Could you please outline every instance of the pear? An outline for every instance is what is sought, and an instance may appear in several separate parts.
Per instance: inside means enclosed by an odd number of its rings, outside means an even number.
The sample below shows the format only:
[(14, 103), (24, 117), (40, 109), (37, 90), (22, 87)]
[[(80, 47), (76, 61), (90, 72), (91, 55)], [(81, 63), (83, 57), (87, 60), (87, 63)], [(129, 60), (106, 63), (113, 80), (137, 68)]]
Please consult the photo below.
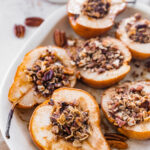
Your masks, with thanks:
[[(129, 63), (131, 59), (131, 54), (130, 52), (122, 42), (114, 38), (110, 37), (104, 37), (102, 38), (93, 38), (89, 40), (88, 41), (92, 41), (91, 43), (94, 44), (93, 42), (95, 42), (96, 45), (95, 50), (96, 51), (95, 53), (98, 61), (98, 59), (101, 59), (102, 55), (106, 55), (105, 56), (111, 51), (107, 50), (107, 47), (110, 46), (110, 45), (116, 49), (121, 53), (123, 57), (123, 61), (120, 67), (114, 67), (113, 65), (113, 68), (108, 70), (107, 69), (103, 72), (96, 71), (92, 71), (92, 69), (86, 69), (83, 67), (79, 67), (77, 64), (77, 70), (79, 71), (81, 78), (82, 81), (91, 87), (98, 88), (103, 88), (108, 87), (118, 82), (126, 76), (130, 70), (130, 66)], [(115, 59), (117, 60), (113, 61), (114, 65), (118, 65), (119, 61), (122, 61), (117, 58)], [(99, 51), (100, 52), (104, 50), (102, 49), (106, 49), (106, 51), (104, 54), (100, 54), (100, 55), (96, 53), (97, 52)], [(77, 56), (82, 54), (81, 52), (82, 52), (83, 52), (85, 48), (83, 45), (82, 51), (78, 54), (77, 55)], [(97, 70), (101, 69), (102, 65), (102, 64), (98, 67), (100, 68), (96, 68)], [(80, 62), (84, 61), (83, 57), (81, 57), (81, 61)], [(76, 49), (77, 54), (78, 53), (78, 46)], [(85, 46), (87, 42), (87, 40), (86, 42), (85, 40)], [(107, 56), (105, 61), (107, 62)], [(102, 59), (101, 61), (103, 61)], [(101, 63), (100, 61), (99, 63)], [(78, 57), (77, 58), (78, 60)]]
[[(100, 18), (93, 18), (88, 16), (83, 13), (83, 6), (89, 1), (85, 0), (69, 0), (68, 5), (68, 13), (69, 21), (72, 27), (76, 33), (85, 38), (88, 38), (98, 36), (106, 32), (111, 29), (111, 28), (114, 24), (114, 21), (117, 15), (121, 12), (126, 8), (126, 3), (123, 1), (125, 0), (110, 0), (106, 2), (108, 2), (110, 6), (109, 5), (108, 13), (104, 16)], [(92, 9), (94, 9), (93, 7)]]
[[(138, 87), (139, 88), (143, 87), (143, 93), (148, 94), (150, 93), (150, 82), (148, 81), (139, 81), (137, 82), (126, 82), (120, 85), (113, 87), (110, 88), (105, 91), (102, 96), (101, 103), (101, 107), (105, 115), (109, 122), (115, 126), (119, 132), (130, 138), (136, 139), (138, 140), (142, 140), (149, 139), (150, 137), (150, 122), (148, 118), (141, 122), (131, 126), (132, 125), (127, 124), (120, 127), (116, 124), (115, 125), (115, 121), (111, 114), (109, 112), (109, 105), (108, 107), (110, 100), (111, 102), (111, 96), (115, 96), (116, 92), (116, 88), (117, 89), (120, 87), (128, 87), (125, 89), (129, 90), (127, 89), (133, 88), (133, 89)], [(122, 94), (124, 94), (123, 92)], [(117, 107), (119, 107), (118, 105)]]
[(130, 38), (129, 37), (127, 30), (127, 26), (132, 26), (130, 27), (135, 26), (140, 25), (140, 26), (144, 24), (147, 24), (149, 27), (150, 29), (150, 21), (147, 19), (142, 19), (140, 14), (136, 14), (128, 18), (123, 19), (120, 24), (116, 32), (116, 37), (122, 41), (129, 49), (131, 51), (132, 55), (135, 59), (143, 60), (144, 59), (150, 58), (150, 42), (145, 43), (141, 42), (134, 41)]
[[(57, 149), (62, 150), (68, 150), (66, 149), (76, 150), (80, 149), (81, 150), (110, 150), (110, 149), (101, 131), (100, 124), (100, 112), (99, 107), (94, 97), (85, 91), (79, 89), (71, 88), (58, 88), (60, 89), (55, 90), (51, 98), (51, 100), (49, 100), (38, 106), (33, 113), (33, 114), (30, 121), (29, 128), (31, 136), (34, 142), (37, 146), (39, 148), (43, 150), (50, 150), (48, 149), (55, 150)], [(70, 105), (74, 103), (78, 104), (78, 108), (79, 106), (82, 111), (83, 112), (88, 111), (88, 122), (89, 122), (88, 126), (90, 129), (90, 134), (87, 139), (83, 140), (80, 144), (76, 144), (72, 141), (67, 141), (64, 137), (60, 137), (55, 135), (52, 130), (53, 125), (50, 119), (50, 118), (54, 112), (55, 114), (56, 108), (59, 103), (66, 103)], [(76, 116), (72, 116), (73, 118)]]
[[(6, 130), (6, 137), (9, 138), (10, 138), (9, 132), (12, 116), (13, 118), (13, 113), (16, 106), (22, 108), (30, 108), (45, 101), (48, 97), (52, 97), (50, 93), (47, 98), (40, 93), (36, 94), (35, 89), (33, 82), (30, 81), (26, 71), (27, 71), (28, 68), (32, 68), (35, 62), (40, 59), (41, 55), (43, 55), (46, 53), (50, 53), (55, 55), (59, 61), (59, 64), (63, 65), (64, 68), (66, 72), (67, 76), (69, 75), (68, 80), (69, 82), (67, 86), (70, 87), (74, 87), (76, 83), (76, 67), (70, 62), (72, 62), (65, 49), (53, 46), (46, 46), (44, 47), (39, 47), (35, 49), (32, 50), (26, 54), (22, 62), (19, 66), (16, 72), (16, 74), (13, 82), (11, 86), (8, 94), (8, 98), (9, 100), (12, 104), (12, 108), (8, 116), (8, 120)], [(71, 74), (71, 75), (68, 74), (72, 73)]]
[(71, 62), (71, 60), (67, 54), (65, 50), (65, 49), (57, 47), (52, 46), (48, 46), (46, 47), (40, 47), (35, 49), (31, 51), (26, 54), (23, 61), (16, 71), (16, 75), (15, 76), (14, 81), (9, 91), (8, 97), (10, 102), (15, 103), (17, 103), (18, 107), (25, 108), (30, 108), (37, 104), (39, 104), (45, 101), (48, 98), (38, 94), (40, 95), (35, 94), (34, 91), (34, 87), (33, 83), (29, 81), (25, 71), (27, 68), (31, 68), (36, 60), (38, 60), (41, 55), (47, 50), (50, 52), (55, 53), (61, 63), (69, 70), (73, 71), (75, 73), (71, 76), (70, 77), (70, 84), (67, 86), (72, 87), (74, 87), (76, 82), (75, 67)]

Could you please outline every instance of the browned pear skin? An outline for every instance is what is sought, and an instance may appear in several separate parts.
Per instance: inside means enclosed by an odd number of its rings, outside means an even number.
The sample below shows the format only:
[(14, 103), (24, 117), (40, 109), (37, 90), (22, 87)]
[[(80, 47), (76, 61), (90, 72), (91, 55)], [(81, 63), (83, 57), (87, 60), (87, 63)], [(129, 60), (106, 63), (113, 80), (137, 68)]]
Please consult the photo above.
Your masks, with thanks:
[(97, 28), (92, 28), (81, 25), (76, 23), (75, 19), (74, 21), (74, 17), (73, 15), (69, 15), (69, 21), (71, 26), (76, 33), (82, 37), (89, 39), (87, 38), (89, 38), (98, 36), (103, 34), (110, 30), (112, 27), (112, 25), (105, 28), (99, 28), (101, 29)]

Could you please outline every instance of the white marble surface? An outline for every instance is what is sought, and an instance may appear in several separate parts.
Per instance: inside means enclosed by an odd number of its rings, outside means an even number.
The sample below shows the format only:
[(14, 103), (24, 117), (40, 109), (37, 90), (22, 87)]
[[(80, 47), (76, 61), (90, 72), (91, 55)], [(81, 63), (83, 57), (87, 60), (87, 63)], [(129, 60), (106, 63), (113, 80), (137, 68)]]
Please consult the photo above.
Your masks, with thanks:
[[(12, 63), (15, 58), (16, 54), (18, 53), (22, 46), (32, 34), (34, 31), (35, 33), (37, 28), (31, 28), (27, 27), (25, 36), (23, 39), (19, 39), (15, 37), (13, 32), (13, 28), (15, 24), (24, 24), (24, 20), (26, 17), (33, 16), (38, 16), (44, 18), (48, 16), (53, 12), (60, 7), (62, 6), (60, 5), (52, 4), (46, 0), (0, 0), (0, 85), (10, 64)], [(0, 150), (8, 150), (8, 149), (0, 133)], [(141, 3), (145, 2), (150, 4), (150, 0), (139, 0)]]

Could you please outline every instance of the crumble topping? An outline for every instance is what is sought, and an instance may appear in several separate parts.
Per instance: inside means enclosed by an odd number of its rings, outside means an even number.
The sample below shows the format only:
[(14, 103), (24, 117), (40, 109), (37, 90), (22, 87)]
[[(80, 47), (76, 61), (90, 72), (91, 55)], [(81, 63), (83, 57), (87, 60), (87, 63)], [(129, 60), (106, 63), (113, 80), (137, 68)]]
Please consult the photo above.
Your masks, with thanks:
[(110, 6), (110, 2), (107, 0), (87, 0), (85, 4), (83, 5), (82, 12), (83, 14), (89, 17), (97, 19), (105, 17), (108, 13), (109, 11)]
[(78, 68), (83, 68), (83, 70), (89, 70), (92, 72), (98, 72), (99, 74), (109, 70), (116, 69), (120, 68), (120, 67), (123, 63), (124, 57), (123, 55), (118, 49), (115, 45), (106, 44), (103, 42), (98, 38), (95, 38), (88, 40), (83, 43), (85, 44), (83, 44), (77, 48), (77, 55), (73, 57), (73, 59), (75, 62)]
[(135, 42), (144, 43), (150, 43), (150, 22), (146, 21), (148, 22), (144, 21), (146, 22), (142, 22), (140, 23), (139, 21), (139, 23), (135, 25), (130, 23), (127, 24), (126, 29), (126, 30), (128, 34), (129, 38)]
[(124, 86), (116, 88), (116, 94), (111, 97), (111, 101), (109, 103), (108, 101), (108, 106), (109, 112), (112, 117), (115, 120), (114, 125), (121, 127), (124, 126), (133, 126), (144, 121), (148, 120), (150, 116), (150, 94), (146, 94), (144, 90), (143, 91), (144, 87), (141, 85), (135, 85), (137, 86), (133, 87)]
[(37, 94), (39, 94), (45, 97), (49, 97), (55, 89), (59, 88), (63, 86), (69, 86), (70, 83), (69, 78), (72, 74), (73, 76), (73, 71), (66, 68), (65, 67), (58, 59), (54, 53), (53, 55), (50, 51), (46, 50), (46, 52), (40, 56), (41, 57), (37, 60), (35, 62), (32, 67), (33, 68), (27, 68), (25, 71), (27, 75), (28, 81), (32, 82), (34, 85), (36, 95)]
[(57, 138), (64, 138), (65, 140), (73, 143), (73, 146), (77, 147), (81, 147), (81, 143), (85, 140), (90, 136), (89, 115), (88, 111), (86, 111), (82, 110), (82, 109), (76, 101), (75, 101), (72, 103), (60, 102), (56, 104), (52, 99), (50, 102), (54, 107), (53, 112), (50, 118), (50, 120), (52, 124), (52, 133), (56, 135)]

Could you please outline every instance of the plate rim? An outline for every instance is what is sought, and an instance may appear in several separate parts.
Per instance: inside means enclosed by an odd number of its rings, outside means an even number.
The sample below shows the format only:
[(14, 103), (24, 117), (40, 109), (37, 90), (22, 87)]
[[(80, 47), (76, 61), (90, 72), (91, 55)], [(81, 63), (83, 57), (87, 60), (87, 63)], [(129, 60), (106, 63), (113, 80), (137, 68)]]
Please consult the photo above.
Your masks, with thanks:
[[(18, 62), (16, 61), (21, 61), (22, 59), (21, 55), (25, 55), (25, 53), (31, 49), (31, 47), (34, 48), (38, 46), (38, 44), (42, 42), (42, 41), (48, 34), (51, 31), (58, 21), (67, 15), (66, 5), (65, 5), (63, 6), (62, 6), (56, 10), (46, 18), (44, 22), (31, 36), (25, 43), (21, 49), (17, 54), (16, 58), (14, 58), (11, 64), (8, 69), (3, 78), (2, 84), (0, 86), (0, 104), (2, 103), (2, 99), (3, 99), (2, 95), (2, 91), (3, 91), (5, 87), (5, 83), (6, 81), (9, 77), (10, 71), (13, 66)], [(137, 2), (136, 5), (132, 6), (129, 5), (128, 7), (132, 7), (140, 10), (149, 14), (150, 16), (150, 12), (148, 11), (146, 11), (150, 9), (150, 6), (147, 5), (140, 2)], [(9, 149), (11, 150), (11, 147), (12, 143), (11, 143), (9, 138), (8, 140), (5, 136), (5, 131), (0, 122), (0, 130), (3, 138)], [(32, 42), (34, 40), (35, 40), (36, 38), (36, 43), (35, 41), (33, 45)], [(2, 114), (0, 112), (0, 119), (1, 121), (1, 116)], [(40, 37), (38, 38), (35, 37), (39, 36), (40, 34)], [(50, 21), (53, 20), (53, 22)], [(2, 107), (1, 104), (0, 107)], [(45, 29), (47, 30), (44, 30)], [(30, 49), (29, 48), (30, 46)], [(16, 67), (17, 69), (17, 66)]]
[[(0, 86), (0, 105), (2, 102), (3, 97), (2, 95), (2, 91), (3, 91), (5, 87), (5, 83), (6, 81), (9, 77), (10, 72), (11, 68), (13, 68), (15, 64), (16, 64), (19, 59), (20, 62), (23, 58), (20, 59), (21, 56), (24, 55), (25, 55), (25, 53), (31, 50), (31, 46), (33, 48), (37, 47), (39, 43), (41, 43), (43, 39), (47, 36), (51, 29), (53, 29), (53, 28), (59, 20), (67, 15), (66, 5), (62, 6), (58, 9), (53, 12), (53, 13), (49, 15), (37, 30), (31, 36), (25, 43), (22, 47), (20, 51), (18, 52), (16, 56), (13, 60), (3, 78), (2, 84)], [(10, 141), (12, 140), (5, 137), (5, 131), (0, 122), (0, 129), (2, 136), (2, 137), (10, 150), (11, 150), (11, 147), (12, 143)], [(35, 40), (36, 38), (36, 43), (35, 41), (33, 45), (32, 42), (34, 40)], [(51, 20), (55, 18), (55, 19), (52, 23)], [(2, 113), (1, 113), (0, 114), (0, 119), (1, 121), (1, 117)], [(40, 37), (38, 38), (35, 37), (39, 36), (40, 34)], [(29, 46), (30, 48), (30, 49), (28, 48)], [(16, 68), (17, 70), (17, 65)], [(45, 29), (47, 30), (44, 30)], [(1, 112), (1, 110), (0, 111)]]

